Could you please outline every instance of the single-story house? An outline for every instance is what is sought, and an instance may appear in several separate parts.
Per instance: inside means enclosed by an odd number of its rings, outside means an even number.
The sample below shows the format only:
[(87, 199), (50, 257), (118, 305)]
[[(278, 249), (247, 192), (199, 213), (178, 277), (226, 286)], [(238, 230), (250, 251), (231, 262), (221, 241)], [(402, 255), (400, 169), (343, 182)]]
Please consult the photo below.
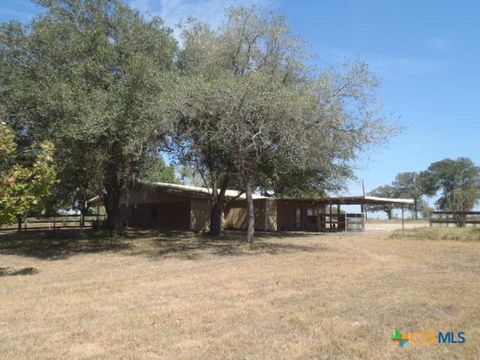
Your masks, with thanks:
[[(127, 226), (135, 227), (156, 228), (168, 230), (184, 230), (201, 231), (208, 230), (210, 221), (211, 205), (210, 196), (211, 190), (207, 188), (176, 184), (139, 182), (133, 187), (121, 195), (120, 206), (121, 217)], [(367, 196), (306, 199), (280, 199), (253, 194), (255, 213), (255, 229), (262, 231), (347, 231), (353, 223), (357, 227), (363, 228), (363, 214), (348, 214), (341, 209), (341, 205), (349, 205), (356, 204), (361, 205), (385, 203), (394, 203), (402, 207), (413, 202), (409, 199), (387, 199)], [(225, 229), (245, 229), (247, 221), (247, 206), (244, 194), (236, 190), (227, 190), (226, 197), (230, 200), (225, 210), (223, 224)], [(101, 197), (96, 197), (88, 201), (92, 204), (100, 205)]]

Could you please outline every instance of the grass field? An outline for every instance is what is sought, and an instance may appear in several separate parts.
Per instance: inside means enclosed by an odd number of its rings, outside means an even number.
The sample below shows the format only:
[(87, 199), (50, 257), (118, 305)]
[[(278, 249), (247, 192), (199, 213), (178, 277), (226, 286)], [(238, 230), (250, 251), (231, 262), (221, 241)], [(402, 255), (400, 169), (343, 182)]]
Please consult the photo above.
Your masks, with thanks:
[[(84, 236), (71, 232), (0, 235), (0, 359), (369, 359), (480, 359), (480, 241), (440, 240), (386, 233), (312, 235), (262, 236), (252, 249), (241, 243), (239, 233), (215, 241), (190, 234), (131, 233), (128, 239), (113, 241), (92, 232)], [(465, 331), (466, 343), (459, 345), (407, 345), (401, 349), (390, 340), (395, 328), (405, 331)]]

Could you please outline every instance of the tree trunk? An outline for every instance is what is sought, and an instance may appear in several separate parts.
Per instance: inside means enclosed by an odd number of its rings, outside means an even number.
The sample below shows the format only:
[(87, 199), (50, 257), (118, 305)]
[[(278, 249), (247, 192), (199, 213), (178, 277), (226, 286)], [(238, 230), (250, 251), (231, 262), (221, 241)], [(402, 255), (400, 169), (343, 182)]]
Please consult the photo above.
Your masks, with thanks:
[(23, 220), (21, 216), (17, 216), (17, 225), (18, 229), (16, 230), (21, 231), (22, 231), (22, 220)]
[(217, 199), (215, 203), (213, 204), (211, 213), (210, 222), (210, 232), (209, 230), (210, 235), (216, 236), (220, 235), (220, 234), (222, 230), (222, 224), (223, 204), (223, 200), (219, 202), (218, 196)]
[(125, 234), (125, 228), (122, 221), (120, 214), (120, 188), (116, 186), (105, 186), (104, 202), (107, 216), (107, 227), (110, 231), (112, 235), (120, 235), (120, 236)]
[(107, 227), (110, 231), (112, 236), (114, 235), (123, 236), (125, 233), (125, 228), (120, 215), (120, 198), (123, 185), (123, 182), (119, 175), (119, 171), (116, 163), (112, 162), (108, 167), (104, 186), (105, 192), (103, 197), (107, 216)]
[(209, 234), (215, 236), (219, 236), (223, 230), (222, 225), (222, 217), (224, 212), (225, 204), (225, 194), (230, 180), (229, 176), (225, 176), (222, 181), (220, 185), (220, 191), (214, 186), (212, 190), (215, 193), (213, 197), (213, 201), (210, 219), (210, 229)]
[(392, 210), (388, 210), (386, 211), (388, 219), (389, 220), (393, 219), (392, 218)]
[(86, 209), (86, 198), (85, 193), (82, 188), (80, 191), (80, 219), (79, 224), (81, 229), (83, 230), (85, 223), (85, 221), (84, 221), (87, 210)]
[(249, 181), (247, 181), (245, 185), (245, 192), (247, 204), (247, 241), (248, 243), (252, 243), (254, 239), (255, 219), (254, 208), (254, 204), (252, 196), (252, 187)]

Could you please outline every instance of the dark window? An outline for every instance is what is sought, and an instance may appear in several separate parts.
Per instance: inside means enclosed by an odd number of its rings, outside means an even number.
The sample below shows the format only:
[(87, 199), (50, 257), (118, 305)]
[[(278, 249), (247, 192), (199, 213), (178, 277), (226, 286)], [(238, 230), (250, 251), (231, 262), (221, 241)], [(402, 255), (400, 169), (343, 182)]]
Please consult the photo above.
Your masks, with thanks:
[(155, 207), (151, 209), (151, 215), (152, 219), (158, 219), (159, 217), (159, 209)]

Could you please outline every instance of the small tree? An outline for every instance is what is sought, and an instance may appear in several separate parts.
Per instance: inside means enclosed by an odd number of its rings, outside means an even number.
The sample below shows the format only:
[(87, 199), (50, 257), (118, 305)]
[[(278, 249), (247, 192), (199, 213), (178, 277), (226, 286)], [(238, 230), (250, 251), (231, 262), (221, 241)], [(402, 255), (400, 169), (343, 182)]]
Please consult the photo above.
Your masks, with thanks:
[(475, 206), (478, 201), (479, 195), (479, 188), (471, 187), (466, 189), (454, 189), (449, 195), (447, 202), (448, 210), (454, 212), (454, 218), (456, 221), (456, 225), (460, 227), (464, 227), (465, 225), (466, 214), (464, 213), (469, 211)]
[[(480, 187), (480, 167), (476, 166), (471, 159), (462, 157), (455, 160), (447, 159), (432, 163), (427, 170), (421, 173), (426, 195), (434, 195), (439, 191), (441, 192), (436, 204), (440, 210), (448, 210), (452, 203), (458, 203), (452, 198), (465, 196), (466, 205), (473, 200), (477, 200), (480, 194), (478, 190)], [(456, 196), (453, 192), (457, 192)], [(464, 203), (463, 199), (460, 203)]]
[(45, 208), (45, 201), (51, 193), (52, 188), (56, 181), (56, 173), (53, 164), (53, 156), (54, 148), (52, 143), (48, 142), (43, 142), (35, 149), (36, 153), (33, 162), (30, 166), (25, 165), (15, 162), (22, 156), (17, 151), (14, 141), (14, 132), (4, 123), (0, 123), (0, 224), (5, 223), (12, 223), (33, 211), (40, 212)]
[[(399, 195), (397, 189), (390, 185), (381, 186), (376, 188), (368, 193), (368, 195), (385, 198), (395, 198)], [(369, 205), (368, 209), (371, 211), (381, 211), (385, 212), (389, 220), (393, 219), (392, 218), (392, 211), (397, 207), (392, 204), (383, 204), (379, 205)]]
[(398, 174), (392, 184), (392, 186), (395, 190), (399, 197), (410, 198), (414, 200), (413, 206), (409, 206), (409, 210), (413, 211), (414, 219), (418, 219), (418, 212), (422, 211), (422, 207), (426, 204), (423, 200), (423, 196), (425, 193), (425, 187), (423, 183), (423, 177), (419, 174), (415, 172), (405, 172)]

